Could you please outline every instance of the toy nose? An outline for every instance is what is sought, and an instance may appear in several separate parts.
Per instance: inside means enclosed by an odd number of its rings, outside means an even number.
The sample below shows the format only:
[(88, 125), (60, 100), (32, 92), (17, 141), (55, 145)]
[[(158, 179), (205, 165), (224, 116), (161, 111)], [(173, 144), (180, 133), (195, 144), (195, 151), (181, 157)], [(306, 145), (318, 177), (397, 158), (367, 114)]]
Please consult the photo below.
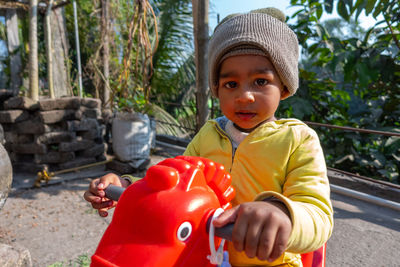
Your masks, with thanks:
[(179, 178), (179, 174), (177, 170), (171, 167), (159, 165), (151, 166), (148, 170), (145, 178), (147, 182), (149, 187), (153, 189), (155, 191), (160, 191), (169, 189), (174, 187), (178, 184)]

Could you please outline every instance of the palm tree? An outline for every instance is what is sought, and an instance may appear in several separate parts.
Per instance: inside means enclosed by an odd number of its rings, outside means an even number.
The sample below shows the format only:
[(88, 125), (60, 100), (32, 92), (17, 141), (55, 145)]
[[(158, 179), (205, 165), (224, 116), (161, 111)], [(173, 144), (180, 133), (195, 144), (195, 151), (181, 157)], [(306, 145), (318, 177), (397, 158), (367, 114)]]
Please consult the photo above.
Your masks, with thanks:
[[(158, 18), (159, 32), (159, 44), (156, 52), (153, 58), (154, 74), (151, 80), (152, 87), (154, 96), (162, 106), (162, 98), (167, 97), (168, 101), (175, 101), (182, 94), (183, 86), (186, 86), (188, 81), (195, 81), (192, 70), (193, 65), (187, 63), (188, 59), (192, 57), (194, 51), (193, 42), (193, 22), (191, 6), (191, 0), (154, 0), (153, 3)], [(179, 72), (179, 80), (176, 79)]]
[[(169, 123), (164, 125), (169, 134), (187, 134), (187, 130), (195, 128), (196, 124), (195, 85), (196, 87), (196, 71), (194, 59), (193, 30), (192, 0), (154, 0), (153, 3), (158, 19), (159, 31), (159, 43), (158, 48), (153, 58), (154, 75), (151, 79), (152, 95), (153, 104), (157, 104), (164, 110), (171, 114), (172, 117), (165, 114), (161, 118)], [(177, 124), (182, 127), (172, 127), (171, 124)], [(158, 124), (162, 127), (162, 122)]]

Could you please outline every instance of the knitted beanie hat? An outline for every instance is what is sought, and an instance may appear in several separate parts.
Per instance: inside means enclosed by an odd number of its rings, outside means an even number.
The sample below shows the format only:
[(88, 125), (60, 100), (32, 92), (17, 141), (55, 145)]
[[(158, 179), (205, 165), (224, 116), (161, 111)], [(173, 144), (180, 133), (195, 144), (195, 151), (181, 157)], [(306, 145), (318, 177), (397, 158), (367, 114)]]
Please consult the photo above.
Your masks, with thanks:
[(237, 55), (260, 55), (265, 56), (270, 60), (278, 74), (282, 83), (287, 89), (291, 95), (295, 94), (298, 87), (298, 57), (299, 53), (298, 48), (298, 42), (296, 34), (289, 28), (285, 22), (285, 16), (280, 10), (273, 8), (267, 8), (252, 11), (245, 14), (234, 14), (230, 15), (224, 19), (218, 24), (210, 41), (208, 50), (209, 78), (210, 87), (214, 95), (217, 96), (219, 68), (222, 61), (229, 57)]

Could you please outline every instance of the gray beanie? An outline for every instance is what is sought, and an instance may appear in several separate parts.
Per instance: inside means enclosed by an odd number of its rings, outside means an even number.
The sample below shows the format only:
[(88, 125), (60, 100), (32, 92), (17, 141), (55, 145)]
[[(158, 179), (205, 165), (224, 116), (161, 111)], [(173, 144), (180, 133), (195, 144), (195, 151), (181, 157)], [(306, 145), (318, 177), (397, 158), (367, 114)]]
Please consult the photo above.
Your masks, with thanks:
[(216, 28), (209, 44), (208, 60), (209, 68), (209, 79), (210, 87), (214, 95), (217, 96), (219, 68), (222, 61), (231, 56), (240, 55), (262, 55), (267, 57), (271, 62), (279, 75), (280, 79), (291, 95), (295, 94), (298, 87), (298, 59), (299, 53), (297, 36), (284, 22), (284, 16), (282, 12), (273, 8), (259, 9), (246, 14), (234, 14), (224, 19)]

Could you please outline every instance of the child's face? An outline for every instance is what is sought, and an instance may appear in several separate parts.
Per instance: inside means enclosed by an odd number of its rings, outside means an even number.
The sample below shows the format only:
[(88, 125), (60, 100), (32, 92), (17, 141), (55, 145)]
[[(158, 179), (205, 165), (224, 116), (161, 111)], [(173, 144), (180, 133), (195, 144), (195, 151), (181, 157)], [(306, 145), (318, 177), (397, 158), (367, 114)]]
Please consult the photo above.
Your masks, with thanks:
[(265, 122), (275, 120), (274, 114), (278, 107), (280, 100), (288, 97), (288, 92), (284, 88), (278, 75), (270, 61), (266, 57), (253, 55), (241, 55), (228, 58), (222, 62), (219, 75), (218, 92), (218, 96), (222, 113), (231, 121), (241, 128), (250, 131)]

